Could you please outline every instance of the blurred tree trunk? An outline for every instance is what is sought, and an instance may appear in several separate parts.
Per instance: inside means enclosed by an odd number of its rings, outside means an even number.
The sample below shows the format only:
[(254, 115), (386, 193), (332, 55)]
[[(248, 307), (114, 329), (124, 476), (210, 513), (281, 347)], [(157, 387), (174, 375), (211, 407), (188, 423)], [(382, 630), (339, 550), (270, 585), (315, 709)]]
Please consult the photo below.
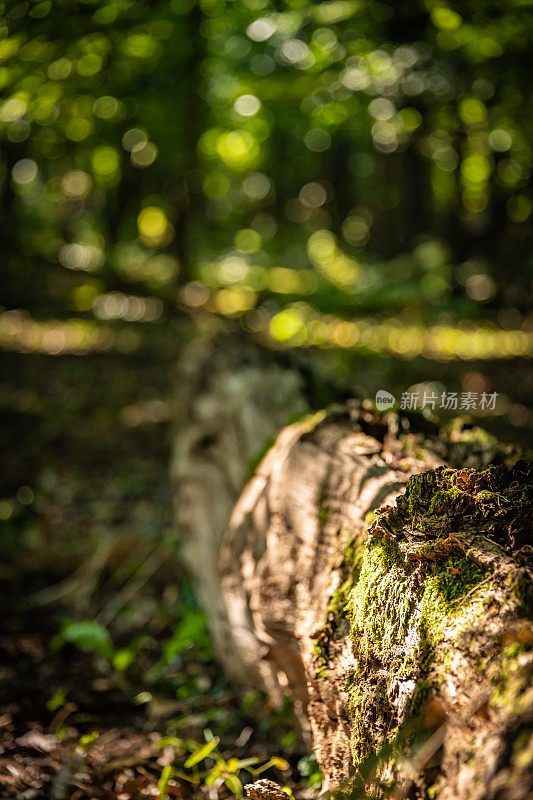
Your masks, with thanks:
[(177, 371), (176, 419), (171, 475), (175, 490), (175, 518), (183, 548), (183, 558), (194, 579), (198, 597), (207, 615), (218, 655), (231, 679), (242, 688), (254, 688), (261, 683), (259, 660), (242, 661), (233, 651), (232, 635), (222, 594), (219, 555), (221, 540), (235, 504), (246, 482), (264, 451), (291, 416), (304, 413), (308, 409), (302, 377), (298, 372), (261, 357), (257, 347), (233, 336), (224, 336), (215, 340), (197, 339), (185, 348)]
[(393, 796), (460, 798), (523, 798), (533, 791), (532, 599), (531, 534), (532, 475), (526, 465), (491, 467), (513, 461), (512, 452), (470, 426), (443, 432), (422, 417), (380, 416), (352, 402), (306, 418), (282, 430), (230, 512), (243, 477), (243, 465), (257, 447), (259, 433), (269, 435), (291, 407), (304, 406), (298, 375), (263, 362), (224, 365), (219, 354), (203, 373), (204, 386), (193, 388), (194, 405), (182, 400), (182, 425), (175, 450), (174, 473), (178, 490), (177, 519), (187, 539), (186, 554), (208, 617), (220, 660), (237, 686), (264, 689), (276, 703), (288, 689), (305, 733), (310, 736), (328, 788), (356, 779), (362, 792), (364, 784), (394, 785)]

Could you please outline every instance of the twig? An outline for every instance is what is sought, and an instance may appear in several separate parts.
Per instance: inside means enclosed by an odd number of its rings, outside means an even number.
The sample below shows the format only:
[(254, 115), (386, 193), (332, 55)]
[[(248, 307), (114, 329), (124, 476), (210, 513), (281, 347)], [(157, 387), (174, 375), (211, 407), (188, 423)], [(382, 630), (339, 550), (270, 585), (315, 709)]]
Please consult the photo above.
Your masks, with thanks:
[(97, 616), (97, 620), (107, 626), (117, 615), (120, 611), (150, 579), (164, 562), (167, 557), (166, 553), (162, 552), (157, 545), (148, 556), (140, 567), (126, 583), (119, 594), (113, 598), (108, 603)]
[(72, 594), (76, 594), (85, 583), (87, 579), (90, 579), (103, 565), (107, 560), (112, 546), (101, 539), (89, 559), (83, 562), (78, 569), (73, 572), (70, 576), (61, 581), (36, 592), (28, 600), (27, 607), (41, 607), (55, 602)]
[(466, 594), (462, 597), (457, 599), (455, 602), (457, 602), (457, 608), (471, 595), (480, 587), (490, 581), (494, 576), (490, 575), (485, 579), (477, 584)]

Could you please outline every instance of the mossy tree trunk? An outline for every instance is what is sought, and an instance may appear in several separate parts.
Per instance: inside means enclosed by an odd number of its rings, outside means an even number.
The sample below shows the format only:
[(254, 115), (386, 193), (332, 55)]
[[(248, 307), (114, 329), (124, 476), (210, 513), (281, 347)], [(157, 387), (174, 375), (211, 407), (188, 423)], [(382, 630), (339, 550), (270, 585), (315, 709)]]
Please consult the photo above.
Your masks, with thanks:
[[(205, 604), (221, 661), (239, 686), (265, 689), (275, 702), (288, 690), (324, 773), (326, 789), (349, 783), (354, 797), (372, 787), (377, 796), (456, 799), (494, 798), (520, 800), (533, 793), (533, 652), (531, 544), (532, 470), (480, 430), (457, 423), (444, 432), (420, 416), (377, 415), (354, 402), (305, 418), (283, 430), (243, 491), (224, 530), (219, 517), (217, 532), (196, 523), (190, 501), (182, 497), (181, 514), (188, 522), (189, 541), (201, 540), (211, 548), (211, 573), (200, 594), (216, 584), (216, 601)], [(199, 545), (189, 548), (189, 560), (201, 585), (205, 560)]]

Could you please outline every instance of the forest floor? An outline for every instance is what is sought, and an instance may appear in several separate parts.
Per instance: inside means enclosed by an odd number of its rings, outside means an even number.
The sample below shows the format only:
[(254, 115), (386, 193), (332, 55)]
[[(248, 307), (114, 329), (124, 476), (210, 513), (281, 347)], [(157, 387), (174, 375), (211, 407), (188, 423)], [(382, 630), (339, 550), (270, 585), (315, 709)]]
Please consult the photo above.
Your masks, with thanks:
[[(191, 681), (187, 692), (150, 685), (150, 690), (142, 689), (139, 684), (95, 661), (92, 655), (81, 653), (72, 648), (67, 652), (50, 652), (50, 642), (58, 628), (54, 612), (32, 620), (29, 616), (8, 618), (3, 638), (2, 711), (0, 718), (0, 797), (31, 798), (126, 800), (145, 797), (179, 798), (240, 796), (240, 786), (230, 782), (237, 777), (244, 783), (255, 779), (237, 763), (251, 758), (253, 768), (268, 764), (265, 775), (290, 788), (296, 797), (315, 797), (317, 793), (301, 773), (317, 771), (311, 760), (304, 758), (287, 708), (277, 713), (259, 696), (250, 697), (244, 705), (220, 681), (216, 664), (196, 659), (193, 647), (175, 664), (173, 682), (178, 690)], [(197, 767), (187, 767), (187, 759), (206, 745), (206, 734), (217, 743), (207, 758), (199, 760)], [(218, 769), (219, 781), (210, 787), (205, 772)], [(179, 669), (188, 677), (181, 683)], [(279, 758), (279, 751), (289, 758)]]
[(4, 354), (2, 360), (0, 448), (3, 452), (0, 555), (0, 589), (2, 640), (0, 667), (0, 797), (63, 800), (127, 800), (144, 797), (179, 798), (240, 796), (242, 784), (255, 780), (258, 772), (280, 783), (297, 797), (316, 797), (320, 778), (314, 759), (307, 758), (289, 707), (274, 711), (259, 693), (238, 697), (228, 685), (213, 656), (204, 621), (179, 562), (179, 544), (171, 524), (172, 497), (168, 479), (170, 402), (167, 391), (173, 354), (165, 361), (115, 355), (45, 360), (43, 356)]

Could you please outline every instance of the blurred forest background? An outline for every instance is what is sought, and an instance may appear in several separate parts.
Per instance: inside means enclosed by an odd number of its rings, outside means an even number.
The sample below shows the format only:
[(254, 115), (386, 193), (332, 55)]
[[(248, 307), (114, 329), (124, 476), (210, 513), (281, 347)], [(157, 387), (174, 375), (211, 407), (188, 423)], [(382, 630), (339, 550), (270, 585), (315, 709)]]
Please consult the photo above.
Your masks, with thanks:
[[(256, 696), (237, 702), (213, 660), (204, 621), (179, 562), (179, 534), (172, 525), (172, 497), (167, 475), (177, 360), (186, 342), (238, 330), (266, 349), (298, 355), (319, 377), (314, 406), (348, 395), (372, 397), (377, 389), (498, 392), (497, 410), (483, 421), (504, 439), (531, 442), (533, 315), (531, 307), (533, 118), (531, 1), (409, 0), (402, 2), (273, 0), (12, 0), (1, 4), (0, 35), (1, 246), (0, 381), (2, 480), (0, 503), (4, 638), (2, 741), (10, 758), (25, 746), (12, 743), (35, 723), (57, 740), (35, 773), (0, 769), (12, 792), (36, 792), (55, 770), (45, 759), (65, 760), (83, 734), (121, 723), (174, 735), (215, 742), (240, 758), (251, 744), (266, 764), (272, 742), (291, 762), (293, 787), (310, 786), (319, 779), (311, 760), (305, 758), (289, 713), (262, 710), (262, 729), (252, 735), (249, 721), (264, 701)], [(120, 764), (92, 793), (122, 790), (129, 777)], [(241, 766), (230, 767), (213, 777), (237, 795)], [(105, 762), (116, 742), (109, 730), (90, 757)], [(155, 780), (170, 763), (168, 754), (144, 770)], [(167, 771), (163, 791), (184, 791)], [(142, 789), (151, 779), (136, 772)]]

